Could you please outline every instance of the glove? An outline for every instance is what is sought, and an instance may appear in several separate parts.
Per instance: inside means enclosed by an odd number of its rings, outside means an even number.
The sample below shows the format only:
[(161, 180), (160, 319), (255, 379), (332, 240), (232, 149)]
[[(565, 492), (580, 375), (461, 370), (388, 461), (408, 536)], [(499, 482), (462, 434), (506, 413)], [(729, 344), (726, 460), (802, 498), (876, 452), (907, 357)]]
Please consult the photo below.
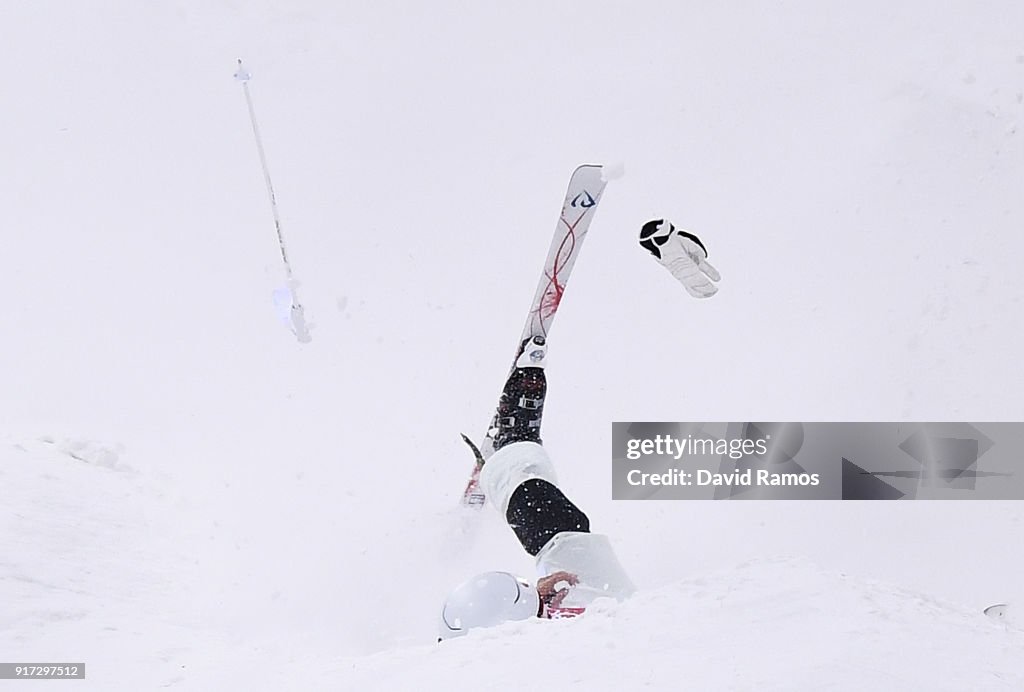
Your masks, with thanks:
[(644, 223), (640, 235), (640, 245), (649, 251), (675, 278), (681, 282), (689, 294), (697, 298), (706, 298), (715, 294), (719, 288), (712, 283), (720, 280), (720, 274), (707, 260), (707, 251), (700, 239), (695, 235), (684, 230), (677, 230), (668, 220), (658, 219)]

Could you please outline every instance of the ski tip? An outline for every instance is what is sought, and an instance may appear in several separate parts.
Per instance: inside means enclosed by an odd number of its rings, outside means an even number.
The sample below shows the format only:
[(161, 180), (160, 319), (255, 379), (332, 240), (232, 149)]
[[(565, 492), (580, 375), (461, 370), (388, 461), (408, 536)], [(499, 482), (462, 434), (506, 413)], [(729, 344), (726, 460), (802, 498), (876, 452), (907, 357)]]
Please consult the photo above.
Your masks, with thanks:
[(483, 466), (485, 461), (482, 453), (477, 445), (464, 433), (460, 433), (463, 440), (470, 448), (472, 450), (478, 468)]
[(588, 169), (596, 169), (596, 172), (600, 173), (604, 167), (600, 164), (580, 164), (575, 168), (573, 172), (573, 176), (574, 176)]

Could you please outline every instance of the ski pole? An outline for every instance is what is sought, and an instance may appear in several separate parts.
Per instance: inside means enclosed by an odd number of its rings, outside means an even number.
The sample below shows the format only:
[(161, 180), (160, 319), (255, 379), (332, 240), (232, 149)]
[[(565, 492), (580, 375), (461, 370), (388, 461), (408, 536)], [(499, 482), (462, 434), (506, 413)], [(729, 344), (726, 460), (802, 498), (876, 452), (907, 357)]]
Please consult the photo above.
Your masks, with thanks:
[(292, 269), (289, 262), (274, 190), (251, 95), (248, 85), (251, 75), (244, 67), (241, 59), (238, 59), (238, 68), (234, 76), (242, 85), (246, 100), (251, 123), (270, 204), (281, 255), (285, 271), (287, 284), (290, 294), (290, 326), (300, 342), (307, 342), (311, 340), (304, 316), (304, 312), (296, 294), (297, 283), (294, 279)]

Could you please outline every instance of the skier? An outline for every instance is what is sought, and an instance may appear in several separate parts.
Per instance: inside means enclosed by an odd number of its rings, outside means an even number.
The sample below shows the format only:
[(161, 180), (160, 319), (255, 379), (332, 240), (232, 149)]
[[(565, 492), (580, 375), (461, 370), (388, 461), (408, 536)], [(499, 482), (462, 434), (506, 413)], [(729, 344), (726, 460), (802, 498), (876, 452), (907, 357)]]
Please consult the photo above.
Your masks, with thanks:
[(451, 593), (441, 610), (440, 640), (463, 635), (473, 628), (493, 626), (510, 620), (575, 616), (596, 598), (604, 596), (622, 600), (635, 590), (617, 559), (606, 536), (590, 532), (589, 518), (559, 490), (554, 468), (540, 440), (540, 426), (546, 392), (546, 341), (541, 335), (526, 339), (501, 396), (493, 432), (494, 453), (483, 465), (479, 481), (492, 505), (504, 516), (525, 550), (536, 558), (539, 573), (543, 575), (533, 587), (526, 580), (506, 572), (486, 572), (466, 581)]
[[(487, 572), (469, 579), (453, 591), (442, 606), (439, 641), (460, 636), (474, 628), (487, 627), (518, 619), (571, 617), (583, 612), (590, 603), (603, 596), (623, 601), (635, 588), (620, 564), (606, 535), (591, 533), (589, 518), (559, 490), (553, 465), (541, 443), (540, 430), (547, 385), (545, 372), (547, 344), (543, 335), (526, 338), (503, 390), (491, 433), (494, 451), (482, 466), (479, 481), (487, 497), (511, 527), (525, 550), (535, 558), (540, 577), (535, 585), (509, 572)], [(708, 298), (718, 290), (708, 279), (719, 281), (719, 273), (706, 261), (707, 253), (700, 239), (662, 219), (643, 224), (639, 244), (651, 252), (694, 297)], [(482, 453), (465, 437), (482, 463)]]

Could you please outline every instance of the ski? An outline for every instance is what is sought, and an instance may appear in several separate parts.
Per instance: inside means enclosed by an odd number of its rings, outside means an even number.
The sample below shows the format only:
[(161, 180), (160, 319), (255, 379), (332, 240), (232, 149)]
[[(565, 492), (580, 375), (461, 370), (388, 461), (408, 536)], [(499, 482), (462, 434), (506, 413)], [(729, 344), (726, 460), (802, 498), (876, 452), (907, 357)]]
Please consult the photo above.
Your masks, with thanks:
[[(541, 336), (546, 339), (562, 300), (567, 283), (606, 185), (607, 179), (601, 165), (580, 165), (572, 174), (552, 240), (522, 333), (516, 343), (517, 349), (510, 368), (511, 372), (524, 342), (532, 337)], [(473, 449), (475, 462), (461, 500), (461, 505), (478, 509), (484, 505), (486, 498), (479, 484), (479, 475), (484, 462), (493, 452), (493, 436), (497, 426), (496, 412), (479, 448), (463, 434), (464, 441)]]

